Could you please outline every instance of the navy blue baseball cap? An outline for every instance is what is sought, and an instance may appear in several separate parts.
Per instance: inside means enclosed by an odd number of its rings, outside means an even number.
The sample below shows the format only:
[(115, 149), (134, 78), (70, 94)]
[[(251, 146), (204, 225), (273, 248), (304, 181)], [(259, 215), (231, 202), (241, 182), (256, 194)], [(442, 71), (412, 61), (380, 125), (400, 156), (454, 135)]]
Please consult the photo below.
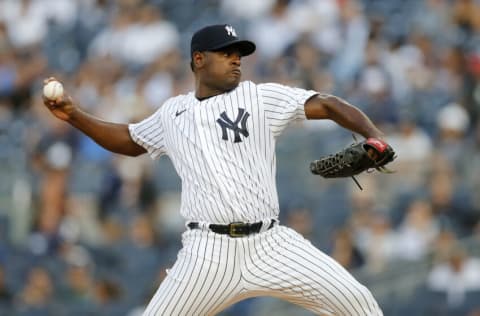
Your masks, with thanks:
[(238, 47), (243, 57), (251, 54), (256, 50), (256, 45), (251, 41), (239, 39), (235, 30), (231, 25), (225, 24), (221, 24), (217, 25), (211, 25), (203, 28), (194, 33), (191, 40), (191, 57), (195, 51), (217, 51), (230, 46), (234, 46)]

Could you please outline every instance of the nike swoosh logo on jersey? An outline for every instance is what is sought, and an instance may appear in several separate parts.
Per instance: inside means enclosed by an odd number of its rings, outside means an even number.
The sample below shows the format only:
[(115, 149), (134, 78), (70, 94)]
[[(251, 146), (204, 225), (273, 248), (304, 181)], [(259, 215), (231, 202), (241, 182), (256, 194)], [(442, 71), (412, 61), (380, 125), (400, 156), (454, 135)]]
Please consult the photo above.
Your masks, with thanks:
[(175, 114), (176, 118), (177, 117), (186, 111), (186, 109), (184, 109), (180, 111), (177, 110)]

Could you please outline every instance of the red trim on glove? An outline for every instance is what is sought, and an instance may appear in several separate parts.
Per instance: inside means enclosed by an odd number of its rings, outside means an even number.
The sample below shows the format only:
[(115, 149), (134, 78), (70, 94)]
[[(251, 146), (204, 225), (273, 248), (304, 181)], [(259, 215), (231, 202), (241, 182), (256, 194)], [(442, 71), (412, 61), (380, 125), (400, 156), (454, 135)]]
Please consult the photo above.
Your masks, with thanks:
[(382, 153), (385, 151), (388, 146), (389, 145), (385, 142), (376, 138), (368, 138), (365, 143), (373, 147), (377, 152)]

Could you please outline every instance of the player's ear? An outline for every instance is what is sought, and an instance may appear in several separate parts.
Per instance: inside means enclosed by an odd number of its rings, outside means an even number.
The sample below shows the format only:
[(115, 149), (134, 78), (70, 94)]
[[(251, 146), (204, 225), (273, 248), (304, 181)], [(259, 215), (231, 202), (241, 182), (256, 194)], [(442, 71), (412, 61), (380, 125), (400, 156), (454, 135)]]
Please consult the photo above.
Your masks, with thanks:
[(193, 53), (192, 58), (192, 70), (195, 71), (196, 69), (200, 69), (204, 67), (206, 58), (205, 53), (196, 51), (196, 52)]

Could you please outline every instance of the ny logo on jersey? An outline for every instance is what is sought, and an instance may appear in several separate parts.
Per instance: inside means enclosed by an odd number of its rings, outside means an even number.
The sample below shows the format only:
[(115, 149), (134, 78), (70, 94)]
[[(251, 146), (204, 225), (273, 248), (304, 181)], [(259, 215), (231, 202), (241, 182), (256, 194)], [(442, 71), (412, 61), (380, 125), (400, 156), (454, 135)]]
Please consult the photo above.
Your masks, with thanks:
[[(236, 143), (241, 142), (240, 133), (245, 137), (249, 137), (249, 133), (246, 128), (247, 119), (249, 118), (250, 114), (243, 109), (244, 108), (239, 108), (239, 111), (235, 121), (232, 121), (227, 115), (225, 111), (220, 114), (220, 118), (217, 119), (217, 124), (218, 122), (222, 129), (222, 139), (228, 141), (228, 138), (227, 129), (231, 129), (234, 133), (234, 142)], [(240, 122), (241, 127), (238, 126)]]
[(237, 37), (236, 31), (235, 30), (232, 26), (228, 25), (226, 25), (225, 28), (227, 32), (228, 35), (230, 36)]

